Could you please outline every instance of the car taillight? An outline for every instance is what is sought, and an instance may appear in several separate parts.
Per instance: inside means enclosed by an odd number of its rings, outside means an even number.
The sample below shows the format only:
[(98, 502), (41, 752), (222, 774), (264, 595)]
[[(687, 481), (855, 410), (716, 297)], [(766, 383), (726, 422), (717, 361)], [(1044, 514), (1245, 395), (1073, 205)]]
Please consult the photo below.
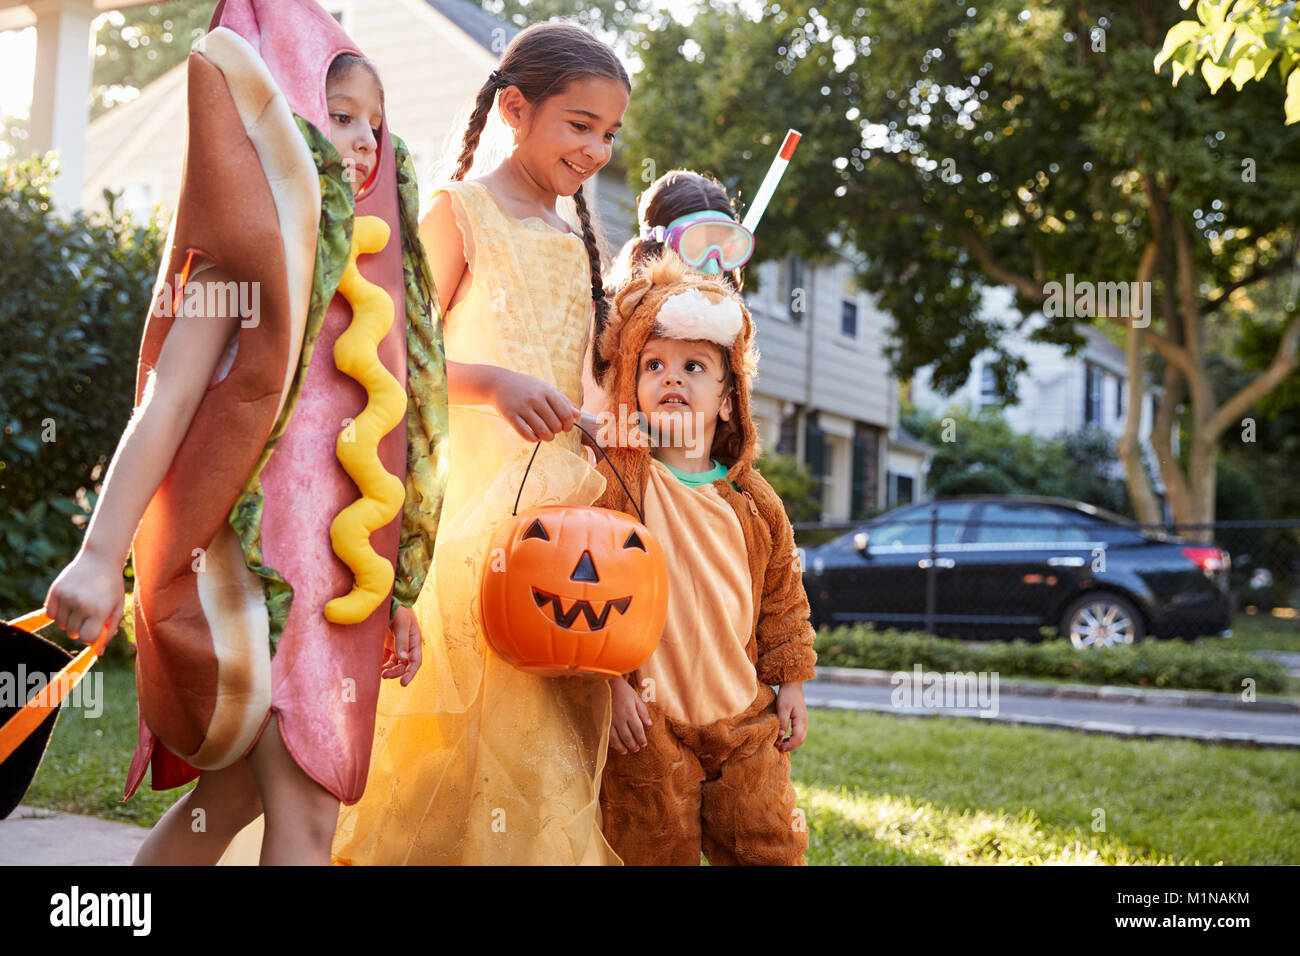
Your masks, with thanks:
[(1231, 562), (1229, 553), (1215, 547), (1185, 547), (1181, 549), (1183, 555), (1196, 564), (1209, 576), (1217, 574), (1230, 568)]

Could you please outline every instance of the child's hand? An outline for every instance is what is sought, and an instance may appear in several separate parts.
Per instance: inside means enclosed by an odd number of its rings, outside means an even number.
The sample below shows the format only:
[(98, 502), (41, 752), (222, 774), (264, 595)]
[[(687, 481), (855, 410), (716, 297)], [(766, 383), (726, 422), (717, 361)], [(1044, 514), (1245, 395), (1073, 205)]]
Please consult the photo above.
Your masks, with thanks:
[(71, 637), (90, 645), (106, 632), (111, 636), (116, 633), (124, 613), (124, 586), (121, 567), (95, 552), (83, 550), (57, 577), (47, 593), (44, 605), (45, 613)]
[(502, 369), (491, 391), (492, 404), (506, 421), (528, 442), (550, 441), (562, 432), (569, 430), (580, 415), (578, 407), (559, 390), (532, 376)]
[(808, 717), (801, 681), (781, 685), (778, 691), (776, 703), (780, 732), (777, 745), (782, 752), (790, 752), (801, 746), (805, 742), (808, 725)]
[(616, 678), (611, 681), (613, 701), (609, 747), (620, 755), (638, 751), (647, 745), (647, 740), (644, 728), (652, 725), (647, 708), (635, 690), (623, 678)]
[(422, 661), (422, 636), (413, 610), (400, 605), (394, 609), (392, 623), (386, 638), (382, 678), (389, 679), (401, 676), (401, 686), (408, 685), (420, 668)]

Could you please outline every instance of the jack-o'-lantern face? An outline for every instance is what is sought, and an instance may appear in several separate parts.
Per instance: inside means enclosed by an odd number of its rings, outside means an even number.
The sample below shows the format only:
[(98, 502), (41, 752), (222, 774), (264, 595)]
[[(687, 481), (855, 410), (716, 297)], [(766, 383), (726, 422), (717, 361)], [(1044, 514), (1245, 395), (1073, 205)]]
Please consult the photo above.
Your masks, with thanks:
[(494, 650), (515, 666), (535, 673), (553, 675), (580, 672), (614, 676), (633, 670), (649, 658), (661, 635), (666, 617), (667, 586), (665, 561), (661, 546), (645, 528), (629, 516), (604, 509), (554, 506), (529, 510), (502, 528), (496, 537), (481, 589), (485, 631)]

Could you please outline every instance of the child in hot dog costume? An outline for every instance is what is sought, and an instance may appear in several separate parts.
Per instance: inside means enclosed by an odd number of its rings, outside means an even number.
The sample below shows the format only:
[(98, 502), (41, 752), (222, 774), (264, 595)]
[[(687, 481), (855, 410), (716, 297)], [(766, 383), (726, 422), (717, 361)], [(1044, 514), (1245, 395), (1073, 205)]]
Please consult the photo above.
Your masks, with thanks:
[[(608, 326), (595, 346), (607, 366), (601, 379), (619, 424), (647, 416), (650, 433), (621, 424), (622, 435), (602, 434), (602, 442), (644, 511), (646, 524), (664, 546), (669, 566), (669, 621), (652, 659), (626, 681), (615, 681), (611, 750), (600, 785), (604, 833), (624, 862), (634, 865), (697, 865), (702, 851), (712, 864), (802, 864), (808, 837), (790, 779), (788, 751), (801, 744), (807, 724), (801, 684), (814, 676), (813, 636), (791, 528), (779, 497), (753, 467), (757, 438), (749, 413), (749, 394), (756, 365), (752, 321), (738, 294), (720, 280), (693, 273), (670, 251), (642, 267), (618, 290)], [(634, 514), (627, 495), (610, 473), (599, 505)]]
[[(297, 806), (313, 806), (315, 842), (327, 849), (338, 804), (358, 801), (365, 787), (380, 679), (419, 662), (384, 656), (390, 616), (406, 619), (429, 566), (445, 481), (446, 384), (438, 309), (420, 241), (415, 177), (405, 145), (387, 130), (378, 75), (334, 19), (311, 0), (223, 0), (189, 60), (186, 159), (181, 191), (139, 357), (137, 420), (168, 365), (164, 345), (174, 324), (195, 320), (185, 306), (228, 290), (255, 307), (241, 318), (133, 538), (140, 741), (125, 788), (128, 799), (151, 766), (153, 789), (175, 788), (203, 773), (208, 817), (221, 816), (226, 840), (260, 810), (292, 825)], [(183, 858), (181, 825), (164, 818), (140, 855), (143, 862)], [(77, 604), (75, 562), (54, 585), (46, 606)], [(287, 787), (306, 802), (272, 805), (266, 787)], [(210, 843), (192, 855), (212, 860), (221, 848)], [(267, 736), (278, 754), (258, 756)], [(191, 813), (184, 799), (168, 816)]]

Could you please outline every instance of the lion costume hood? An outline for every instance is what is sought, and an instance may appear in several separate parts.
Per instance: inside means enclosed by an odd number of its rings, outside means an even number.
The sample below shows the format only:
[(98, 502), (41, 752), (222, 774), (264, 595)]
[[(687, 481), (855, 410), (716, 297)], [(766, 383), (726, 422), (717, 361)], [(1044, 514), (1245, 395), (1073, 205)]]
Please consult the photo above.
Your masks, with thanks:
[(651, 336), (712, 342), (724, 348), (733, 377), (732, 414), (728, 421), (718, 421), (710, 454), (734, 472), (752, 463), (758, 454), (757, 436), (750, 415), (750, 399), (758, 361), (752, 317), (739, 294), (717, 279), (690, 271), (674, 253), (668, 252), (646, 264), (616, 292), (608, 323), (596, 344), (600, 357), (609, 364), (601, 381), (614, 410), (626, 409), (628, 418), (637, 407), (637, 377), (640, 353)]

